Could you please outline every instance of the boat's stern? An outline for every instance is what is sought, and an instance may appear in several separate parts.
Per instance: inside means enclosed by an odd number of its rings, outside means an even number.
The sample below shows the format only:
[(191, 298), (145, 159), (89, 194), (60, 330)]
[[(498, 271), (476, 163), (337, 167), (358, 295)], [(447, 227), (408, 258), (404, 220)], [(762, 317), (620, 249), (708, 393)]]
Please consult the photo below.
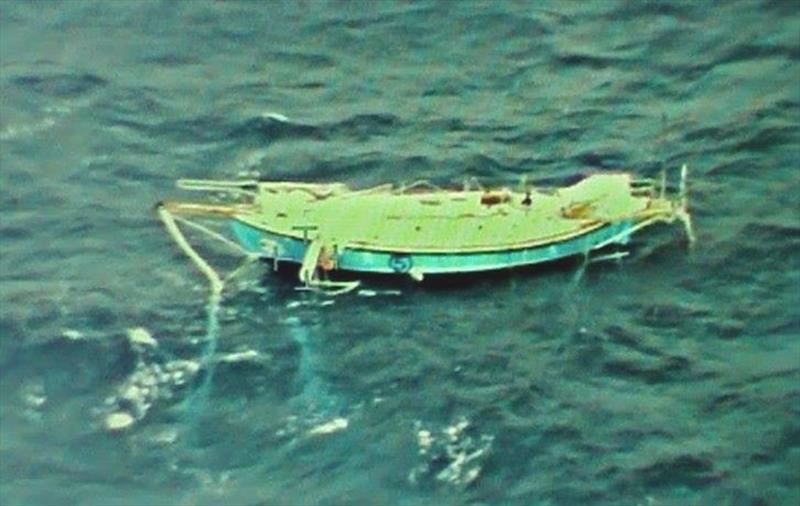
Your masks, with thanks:
[(695, 243), (695, 237), (692, 220), (688, 205), (688, 168), (685, 164), (681, 167), (679, 180), (677, 189), (670, 190), (665, 171), (658, 180), (648, 179), (631, 180), (631, 195), (641, 196), (646, 199), (647, 206), (636, 214), (637, 229), (656, 223), (673, 223), (677, 221), (683, 224), (689, 244)]

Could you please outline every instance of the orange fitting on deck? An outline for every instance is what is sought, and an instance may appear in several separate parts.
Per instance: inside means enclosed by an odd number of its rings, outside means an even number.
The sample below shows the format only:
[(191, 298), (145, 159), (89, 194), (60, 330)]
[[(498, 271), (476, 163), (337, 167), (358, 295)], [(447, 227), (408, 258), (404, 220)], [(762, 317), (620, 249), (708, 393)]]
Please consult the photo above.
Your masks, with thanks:
[(490, 207), (499, 204), (503, 203), (507, 203), (511, 201), (511, 195), (506, 191), (501, 191), (499, 192), (487, 192), (481, 195), (481, 204)]

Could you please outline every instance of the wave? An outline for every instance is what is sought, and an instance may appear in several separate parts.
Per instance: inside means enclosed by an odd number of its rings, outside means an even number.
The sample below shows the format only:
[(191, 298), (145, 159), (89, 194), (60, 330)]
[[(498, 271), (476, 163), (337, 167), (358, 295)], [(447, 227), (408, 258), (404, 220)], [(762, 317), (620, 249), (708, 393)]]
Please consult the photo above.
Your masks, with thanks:
[(10, 80), (13, 85), (28, 90), (44, 95), (61, 98), (74, 98), (86, 95), (108, 85), (108, 81), (96, 75), (87, 73), (78, 74), (62, 73), (63, 74), (41, 75), (28, 75), (15, 77)]
[(230, 129), (225, 135), (225, 139), (237, 141), (255, 141), (259, 143), (267, 143), (288, 139), (301, 139), (326, 140), (325, 130), (314, 125), (300, 123), (289, 120), (279, 119), (275, 116), (262, 116), (251, 118)]
[(282, 140), (303, 139), (322, 141), (330, 141), (336, 139), (344, 139), (354, 141), (364, 141), (376, 136), (390, 136), (403, 126), (403, 122), (396, 116), (388, 113), (358, 114), (337, 121), (317, 124), (301, 123), (273, 113), (248, 119), (229, 130), (225, 137), (231, 140), (248, 140), (266, 143)]

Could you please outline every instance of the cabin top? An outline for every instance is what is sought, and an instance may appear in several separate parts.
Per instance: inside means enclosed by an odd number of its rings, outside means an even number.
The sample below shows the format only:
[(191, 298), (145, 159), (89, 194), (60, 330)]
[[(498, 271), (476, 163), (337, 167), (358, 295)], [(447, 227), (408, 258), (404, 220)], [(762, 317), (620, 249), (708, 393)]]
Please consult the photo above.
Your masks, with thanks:
[(532, 188), (528, 191), (496, 190), (442, 190), (419, 185), (399, 189), (386, 185), (364, 190), (351, 190), (343, 184), (259, 183), (252, 203), (235, 215), (237, 219), (273, 233), (300, 238), (321, 238), (326, 244), (389, 251), (468, 252), (520, 247), (562, 241), (619, 220), (634, 220), (642, 213), (670, 205), (663, 197), (656, 197), (653, 191), (636, 186), (629, 174), (595, 174), (571, 186), (549, 190)]

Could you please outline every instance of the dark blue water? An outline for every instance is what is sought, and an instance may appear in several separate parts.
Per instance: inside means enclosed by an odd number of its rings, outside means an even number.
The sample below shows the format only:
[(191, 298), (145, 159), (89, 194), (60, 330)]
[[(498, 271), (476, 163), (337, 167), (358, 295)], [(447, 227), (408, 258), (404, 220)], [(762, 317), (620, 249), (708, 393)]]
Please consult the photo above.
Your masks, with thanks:
[[(0, 501), (3, 505), (340, 504), (456, 504), (791, 505), (800, 502), (800, 10), (796, 1), (610, 2), (0, 2)], [(633, 256), (618, 265), (563, 266), (439, 287), (400, 284), (401, 294), (327, 299), (293, 291), (293, 280), (269, 274), (269, 266), (250, 266), (228, 287), (220, 311), (218, 342), (208, 342), (205, 281), (168, 239), (151, 208), (160, 199), (185, 197), (172, 184), (178, 177), (260, 177), (366, 185), (427, 179), (443, 184), (475, 176), (487, 184), (568, 180), (578, 172), (625, 169), (647, 177), (687, 163), (691, 171), (691, 202), (699, 241), (688, 250), (677, 227), (644, 233)], [(213, 263), (225, 271), (238, 262), (225, 249), (197, 240)], [(136, 415), (127, 431), (104, 430), (108, 414), (122, 410)], [(128, 329), (144, 327), (159, 345), (130, 341)]]

